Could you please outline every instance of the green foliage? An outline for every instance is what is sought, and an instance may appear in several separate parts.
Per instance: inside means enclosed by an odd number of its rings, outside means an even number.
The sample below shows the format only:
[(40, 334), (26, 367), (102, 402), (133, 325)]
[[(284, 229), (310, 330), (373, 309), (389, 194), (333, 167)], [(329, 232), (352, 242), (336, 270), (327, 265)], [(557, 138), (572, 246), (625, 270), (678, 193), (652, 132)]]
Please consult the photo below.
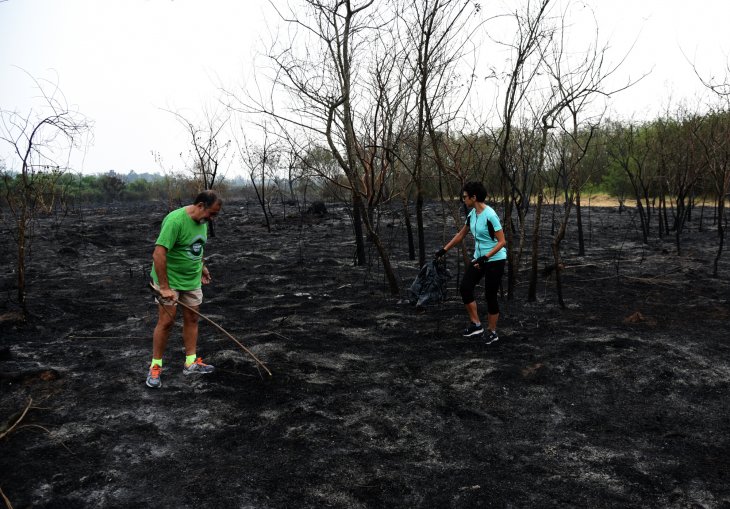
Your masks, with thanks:
[(114, 202), (119, 200), (123, 191), (126, 186), (126, 184), (121, 176), (112, 171), (103, 175), (98, 178), (98, 183), (107, 202)]
[(152, 184), (143, 179), (138, 179), (131, 182), (124, 188), (120, 194), (120, 199), (123, 201), (139, 202), (149, 200), (152, 195)]
[(618, 165), (614, 163), (608, 165), (604, 172), (603, 172), (598, 190), (609, 195), (622, 200), (627, 196), (631, 196), (633, 191), (628, 177), (625, 171)]
[[(155, 176), (149, 180), (140, 177), (128, 183), (123, 176), (112, 172), (101, 175), (83, 175), (50, 170), (33, 173), (31, 187), (32, 193), (41, 209), (58, 204), (59, 200), (69, 205), (87, 205), (119, 201), (126, 202), (134, 202), (154, 200), (160, 200), (177, 202), (186, 200), (195, 193), (193, 184), (184, 178)], [(0, 180), (0, 199), (4, 200), (15, 195), (22, 188), (21, 175), (3, 171)]]

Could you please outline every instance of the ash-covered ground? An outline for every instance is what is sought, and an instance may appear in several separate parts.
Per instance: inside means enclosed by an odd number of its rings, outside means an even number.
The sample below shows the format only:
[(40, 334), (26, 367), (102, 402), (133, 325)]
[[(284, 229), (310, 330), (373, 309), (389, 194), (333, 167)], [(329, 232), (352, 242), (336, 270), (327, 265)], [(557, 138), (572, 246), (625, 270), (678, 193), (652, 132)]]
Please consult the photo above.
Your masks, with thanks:
[[(718, 279), (711, 276), (718, 236), (706, 216), (701, 232), (696, 218), (683, 238), (683, 255), (677, 256), (673, 237), (642, 245), (631, 210), (620, 215), (615, 208), (586, 208), (587, 254), (579, 258), (572, 230), (563, 246), (565, 310), (558, 306), (553, 275), (540, 280), (538, 302), (526, 303), (527, 273), (523, 265), (513, 300), (501, 299), (500, 341), (488, 346), (459, 335), (467, 320), (453, 278), (447, 302), (420, 312), (407, 303), (405, 291), (419, 270), (416, 262), (408, 260), (405, 227), (397, 212), (382, 214), (381, 227), (403, 289), (401, 297), (390, 296), (374, 248), (371, 268), (353, 266), (354, 243), (347, 211), (330, 205), (328, 215), (303, 221), (291, 209), (279, 210), (270, 234), (253, 204), (226, 203), (206, 250), (213, 278), (201, 311), (249, 347), (274, 373), (269, 378), (229, 337), (202, 321), (199, 353), (218, 370), (205, 378), (183, 377), (180, 327), (171, 335), (160, 391), (144, 386), (157, 310), (147, 287), (154, 241), (166, 208), (154, 205), (92, 209), (43, 218), (35, 228), (28, 285), (29, 323), (19, 323), (14, 312), (15, 278), (11, 236), (6, 224), (2, 234), (9, 248), (0, 255), (0, 338), (0, 433), (7, 432), (33, 400), (21, 421), (0, 443), (0, 488), (14, 508), (213, 507), (217, 508), (524, 507), (609, 507), (730, 508), (730, 261), (725, 253)], [(426, 210), (428, 253), (434, 252), (456, 231), (435, 203)], [(550, 264), (548, 223), (541, 267)], [(460, 274), (459, 256), (448, 254), (453, 275)]]

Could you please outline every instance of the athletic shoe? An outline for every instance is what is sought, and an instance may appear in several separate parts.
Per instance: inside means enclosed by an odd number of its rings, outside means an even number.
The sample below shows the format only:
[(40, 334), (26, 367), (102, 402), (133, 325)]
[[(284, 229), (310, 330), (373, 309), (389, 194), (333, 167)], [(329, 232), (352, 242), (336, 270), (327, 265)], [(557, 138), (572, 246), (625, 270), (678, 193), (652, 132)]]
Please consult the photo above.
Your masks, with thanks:
[(155, 364), (151, 366), (146, 381), (146, 385), (151, 388), (161, 388), (161, 379), (160, 377), (162, 369), (161, 366)]
[(484, 330), (483, 326), (481, 324), (477, 325), (472, 322), (469, 325), (464, 331), (463, 334), (464, 337), (468, 337), (483, 334)]
[(198, 357), (193, 363), (188, 366), (184, 366), (183, 373), (184, 375), (199, 374), (208, 374), (214, 372), (214, 366), (203, 363), (202, 358)]
[(499, 338), (496, 332), (497, 331), (488, 331), (484, 338), (485, 342), (487, 345), (495, 342), (499, 340)]

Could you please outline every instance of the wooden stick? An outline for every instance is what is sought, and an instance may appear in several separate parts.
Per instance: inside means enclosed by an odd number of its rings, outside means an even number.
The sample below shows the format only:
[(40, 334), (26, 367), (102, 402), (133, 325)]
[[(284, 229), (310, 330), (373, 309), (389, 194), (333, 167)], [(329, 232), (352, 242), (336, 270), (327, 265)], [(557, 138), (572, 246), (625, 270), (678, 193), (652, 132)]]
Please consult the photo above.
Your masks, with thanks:
[[(210, 323), (222, 332), (242, 348), (247, 353), (267, 372), (269, 376), (273, 376), (271, 372), (262, 361), (259, 360), (253, 352), (252, 352), (242, 344), (233, 336), (211, 319), (200, 313), (193, 308), (175, 299), (174, 302), (193, 312)], [(161, 298), (160, 292), (150, 282), (150, 287), (157, 296)]]
[(13, 425), (9, 427), (6, 431), (0, 434), (0, 439), (1, 439), (10, 434), (13, 430), (23, 419), (31, 407), (32, 403), (32, 398), (29, 398), (28, 403), (18, 419), (17, 419)]
[(2, 497), (7, 509), (13, 509), (12, 505), (10, 501), (5, 495), (1, 488), (0, 489), (0, 496), (2, 496)]
[(127, 335), (119, 336), (89, 336), (69, 335), (66, 339), (148, 339), (150, 336), (125, 336)]

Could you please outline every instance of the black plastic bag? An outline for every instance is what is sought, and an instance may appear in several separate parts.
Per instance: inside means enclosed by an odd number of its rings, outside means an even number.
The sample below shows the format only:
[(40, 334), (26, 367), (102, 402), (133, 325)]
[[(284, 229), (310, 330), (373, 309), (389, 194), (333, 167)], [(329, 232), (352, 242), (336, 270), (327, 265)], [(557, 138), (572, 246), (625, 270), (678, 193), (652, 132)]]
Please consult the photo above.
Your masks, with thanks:
[(452, 277), (446, 266), (445, 260), (433, 260), (426, 263), (421, 269), (418, 275), (408, 290), (408, 299), (410, 303), (415, 305), (420, 308), (430, 305), (435, 305), (444, 300), (445, 300), (447, 292), (447, 282)]

